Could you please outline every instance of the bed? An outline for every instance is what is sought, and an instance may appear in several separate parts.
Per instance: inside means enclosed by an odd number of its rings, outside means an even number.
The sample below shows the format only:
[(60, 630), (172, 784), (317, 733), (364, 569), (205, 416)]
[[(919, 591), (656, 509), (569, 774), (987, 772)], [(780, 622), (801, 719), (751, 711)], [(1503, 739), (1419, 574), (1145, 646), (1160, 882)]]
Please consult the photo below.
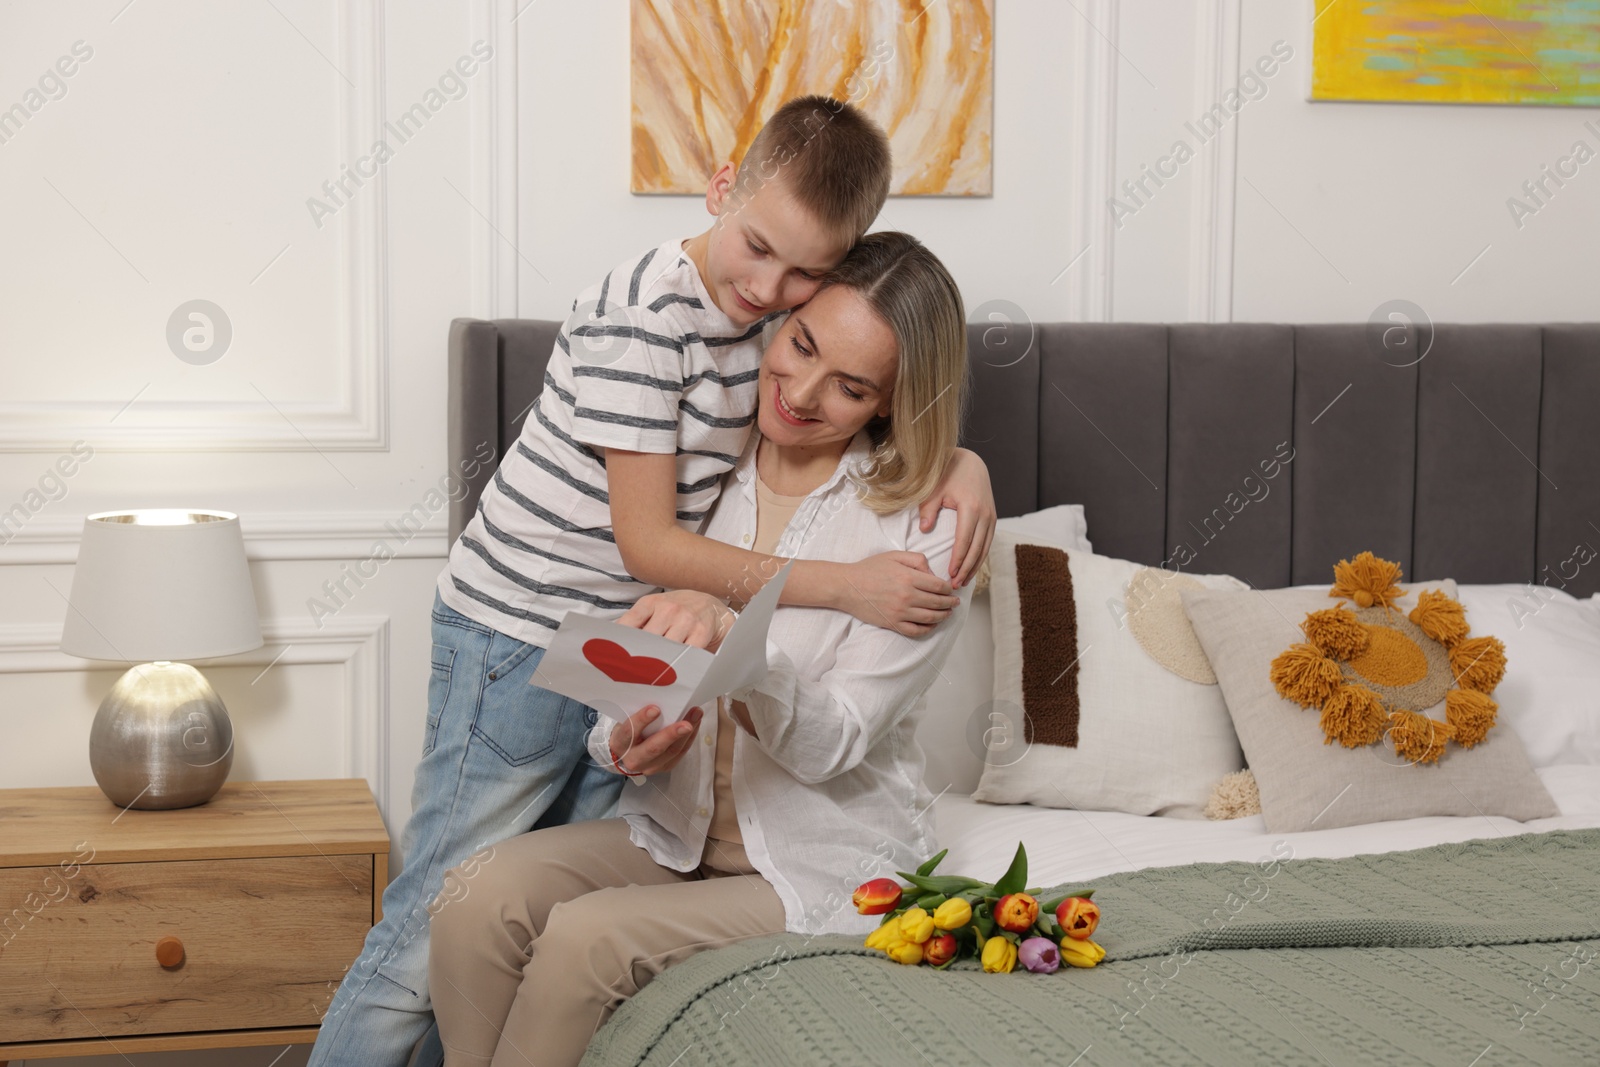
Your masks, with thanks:
[[(1578, 746), (1536, 772), (1559, 814), (1523, 822), (1488, 814), (1409, 818), (1298, 832), (1270, 832), (1261, 814), (1223, 821), (973, 801), (985, 763), (970, 743), (970, 713), (991, 691), (994, 651), (986, 596), (978, 597), (943, 685), (916, 712), (948, 870), (993, 878), (1025, 841), (1034, 885), (1094, 885), (1107, 910), (1105, 964), (1065, 976), (985, 976), (964, 960), (948, 973), (892, 965), (853, 938), (788, 934), (698, 956), (645, 988), (596, 1035), (585, 1064), (808, 1063), (1482, 1063), (1594, 1063), (1600, 1054), (1600, 798), (1600, 685), (1576, 697)], [(971, 328), (972, 402), (963, 442), (987, 460), (1003, 517), (1080, 503), (1096, 553), (1158, 568), (1183, 539), (1199, 544), (1200, 570), (1234, 576), (1258, 591), (1326, 584), (1332, 564), (1364, 547), (1401, 564), (1408, 580), (1452, 579), (1464, 587), (1556, 583), (1600, 619), (1600, 563), (1574, 563), (1574, 545), (1600, 544), (1600, 324), (1438, 325), (1413, 358), (1361, 325), (1029, 324)], [(539, 389), (556, 322), (461, 320), (451, 326), (449, 432), (452, 469), (489, 441), (503, 455)], [(1295, 460), (1275, 489), (1232, 517), (1216, 507), (1281, 442), (1292, 442)], [(452, 538), (466, 523), (489, 471), (451, 508)], [(1271, 894), (1242, 893), (1271, 870)]]

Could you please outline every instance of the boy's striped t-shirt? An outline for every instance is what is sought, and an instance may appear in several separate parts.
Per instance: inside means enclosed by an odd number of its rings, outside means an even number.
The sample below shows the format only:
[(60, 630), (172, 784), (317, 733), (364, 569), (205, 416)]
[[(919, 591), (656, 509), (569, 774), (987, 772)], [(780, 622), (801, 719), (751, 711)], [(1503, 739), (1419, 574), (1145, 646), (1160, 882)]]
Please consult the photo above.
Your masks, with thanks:
[(628, 575), (612, 532), (604, 448), (676, 455), (678, 525), (697, 532), (719, 493), (722, 475), (736, 465), (755, 421), (760, 355), (781, 314), (742, 328), (727, 318), (709, 297), (694, 264), (676, 238), (618, 266), (577, 299), (548, 361), (543, 390), (529, 411), (520, 435), (491, 480), (437, 583), (442, 601), (461, 614), (528, 643), (545, 648), (568, 610), (615, 619), (643, 595), (659, 590)]

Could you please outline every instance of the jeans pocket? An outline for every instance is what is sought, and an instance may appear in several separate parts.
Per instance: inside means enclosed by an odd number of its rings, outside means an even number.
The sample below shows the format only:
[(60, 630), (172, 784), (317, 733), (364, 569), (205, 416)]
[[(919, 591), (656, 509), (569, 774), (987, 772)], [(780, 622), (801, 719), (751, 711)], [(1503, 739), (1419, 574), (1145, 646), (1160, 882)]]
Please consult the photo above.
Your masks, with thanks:
[[(563, 697), (530, 683), (545, 650), (498, 635), (490, 650), (488, 674), (485, 678), (473, 733), (510, 765), (522, 766), (547, 755), (555, 749), (565, 730), (576, 730), (579, 717), (570, 710), (578, 706)], [(581, 730), (577, 730), (577, 746), (582, 747)]]
[(428, 686), (428, 705), (422, 754), (427, 755), (435, 747), (440, 721), (452, 687), (456, 649), (435, 643), (432, 650), (432, 660)]

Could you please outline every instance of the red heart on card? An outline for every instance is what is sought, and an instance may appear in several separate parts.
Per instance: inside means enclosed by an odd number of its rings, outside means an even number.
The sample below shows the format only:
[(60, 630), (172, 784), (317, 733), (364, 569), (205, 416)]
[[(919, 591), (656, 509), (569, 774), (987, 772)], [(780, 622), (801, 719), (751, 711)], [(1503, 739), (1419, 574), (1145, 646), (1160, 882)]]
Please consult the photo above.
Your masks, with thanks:
[(621, 645), (605, 639), (590, 639), (581, 647), (587, 660), (614, 681), (630, 684), (640, 684), (656, 686), (671, 686), (676, 680), (676, 674), (670, 665), (660, 659), (644, 656), (633, 656)]

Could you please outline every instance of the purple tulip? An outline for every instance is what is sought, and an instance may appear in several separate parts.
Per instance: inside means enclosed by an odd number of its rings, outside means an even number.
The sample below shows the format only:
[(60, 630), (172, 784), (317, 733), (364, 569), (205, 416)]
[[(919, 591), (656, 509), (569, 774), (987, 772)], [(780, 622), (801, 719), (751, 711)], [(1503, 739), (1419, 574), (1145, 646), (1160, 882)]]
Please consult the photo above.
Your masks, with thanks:
[(1050, 938), (1034, 937), (1021, 941), (1018, 950), (1018, 959), (1028, 971), (1036, 973), (1053, 973), (1059, 968), (1061, 960), (1058, 947)]

